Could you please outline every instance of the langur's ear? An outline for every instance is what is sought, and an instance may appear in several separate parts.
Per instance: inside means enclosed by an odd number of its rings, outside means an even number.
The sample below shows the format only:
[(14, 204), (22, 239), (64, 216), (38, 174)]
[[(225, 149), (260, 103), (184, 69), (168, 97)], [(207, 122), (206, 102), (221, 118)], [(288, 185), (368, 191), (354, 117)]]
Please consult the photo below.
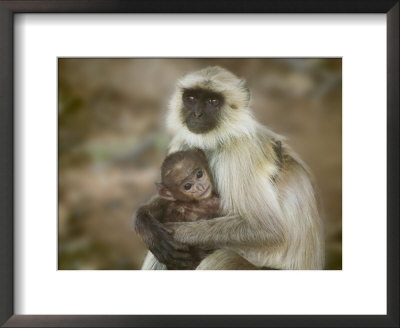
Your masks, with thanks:
[(161, 183), (156, 182), (155, 184), (157, 188), (159, 196), (164, 199), (168, 200), (175, 201), (175, 199), (169, 189), (167, 188)]

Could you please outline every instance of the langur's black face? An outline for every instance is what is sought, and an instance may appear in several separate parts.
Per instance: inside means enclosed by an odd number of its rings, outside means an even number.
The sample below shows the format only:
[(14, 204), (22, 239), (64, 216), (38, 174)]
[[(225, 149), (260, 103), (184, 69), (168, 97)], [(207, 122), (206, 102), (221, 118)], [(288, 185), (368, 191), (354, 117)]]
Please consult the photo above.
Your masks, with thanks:
[(221, 115), (221, 109), (225, 100), (221, 94), (202, 89), (186, 89), (183, 93), (183, 107), (181, 112), (181, 116), (184, 123), (191, 132), (198, 134), (206, 133), (216, 128), (218, 125)]

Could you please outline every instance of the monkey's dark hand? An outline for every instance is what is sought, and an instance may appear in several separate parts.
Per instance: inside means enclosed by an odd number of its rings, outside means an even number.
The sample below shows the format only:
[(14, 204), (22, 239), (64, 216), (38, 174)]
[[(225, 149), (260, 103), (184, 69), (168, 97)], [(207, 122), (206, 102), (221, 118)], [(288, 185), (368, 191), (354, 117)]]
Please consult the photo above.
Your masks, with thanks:
[(195, 260), (192, 255), (188, 246), (175, 241), (169, 230), (161, 223), (150, 215), (146, 207), (142, 207), (138, 211), (134, 220), (134, 228), (140, 235), (148, 248), (159, 261), (167, 266), (167, 268), (180, 269), (188, 269), (193, 267)]

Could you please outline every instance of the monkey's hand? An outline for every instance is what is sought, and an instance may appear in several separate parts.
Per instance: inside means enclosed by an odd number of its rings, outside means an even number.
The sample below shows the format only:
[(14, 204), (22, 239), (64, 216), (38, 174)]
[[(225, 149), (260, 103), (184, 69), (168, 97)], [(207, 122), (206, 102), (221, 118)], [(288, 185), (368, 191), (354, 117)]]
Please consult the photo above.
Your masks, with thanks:
[(174, 240), (169, 230), (161, 223), (153, 217), (146, 206), (144, 206), (139, 209), (134, 218), (133, 224), (136, 231), (142, 238), (148, 248), (158, 260), (160, 262), (165, 264), (167, 268), (182, 269), (187, 269), (193, 267), (196, 261), (193, 257), (189, 247)]

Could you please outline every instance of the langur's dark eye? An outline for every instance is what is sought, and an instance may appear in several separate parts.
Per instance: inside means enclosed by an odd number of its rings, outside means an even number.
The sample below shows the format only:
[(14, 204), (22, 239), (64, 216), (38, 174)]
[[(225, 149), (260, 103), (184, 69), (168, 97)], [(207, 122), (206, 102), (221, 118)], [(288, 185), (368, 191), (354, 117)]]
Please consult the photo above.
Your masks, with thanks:
[(198, 177), (196, 178), (201, 178), (203, 176), (203, 172), (200, 170), (199, 170), (196, 175)]
[(186, 97), (187, 100), (192, 103), (196, 102), (196, 100), (197, 100), (194, 96), (190, 95)]
[(209, 99), (208, 102), (210, 104), (214, 106), (220, 105), (218, 104), (220, 103), (218, 99)]
[(192, 186), (192, 184), (188, 183), (184, 185), (184, 189), (186, 190), (190, 190)]

